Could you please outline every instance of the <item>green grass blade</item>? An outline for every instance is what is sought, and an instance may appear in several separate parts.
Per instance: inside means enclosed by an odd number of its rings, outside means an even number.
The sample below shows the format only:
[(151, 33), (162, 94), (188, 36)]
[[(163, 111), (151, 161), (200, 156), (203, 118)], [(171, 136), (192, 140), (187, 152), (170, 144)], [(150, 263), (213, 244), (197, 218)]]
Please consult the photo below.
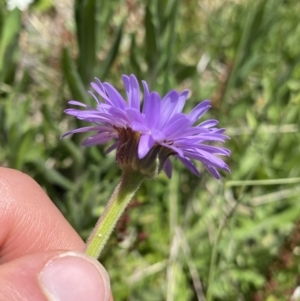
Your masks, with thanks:
[(155, 76), (155, 71), (157, 63), (158, 57), (158, 48), (156, 38), (157, 40), (157, 35), (155, 26), (153, 21), (154, 17), (150, 9), (149, 3), (145, 8), (145, 17), (144, 21), (145, 27), (145, 57), (149, 70), (150, 75), (151, 73), (151, 77)]
[(0, 47), (0, 81), (8, 83), (12, 82), (14, 77), (16, 67), (17, 59), (18, 41), (21, 25), (20, 11), (16, 9), (10, 12), (9, 12), (4, 21), (1, 34)]
[(97, 74), (99, 74), (99, 78), (104, 79), (113, 63), (117, 57), (117, 56), (123, 33), (123, 24), (118, 28), (115, 39), (109, 51), (107, 56), (103, 62), (101, 68), (100, 72)]
[(97, 7), (96, 0), (76, 0), (74, 5), (75, 11), (75, 18), (76, 24), (78, 45), (79, 49), (78, 66), (79, 74), (85, 86), (91, 81), (94, 76), (94, 69), (96, 61), (96, 11)]
[(67, 81), (69, 87), (74, 98), (77, 100), (88, 103), (88, 99), (86, 91), (83, 83), (80, 77), (78, 72), (76, 70), (74, 63), (71, 58), (69, 54), (69, 52), (67, 48), (63, 48), (62, 59), (62, 69), (65, 77)]

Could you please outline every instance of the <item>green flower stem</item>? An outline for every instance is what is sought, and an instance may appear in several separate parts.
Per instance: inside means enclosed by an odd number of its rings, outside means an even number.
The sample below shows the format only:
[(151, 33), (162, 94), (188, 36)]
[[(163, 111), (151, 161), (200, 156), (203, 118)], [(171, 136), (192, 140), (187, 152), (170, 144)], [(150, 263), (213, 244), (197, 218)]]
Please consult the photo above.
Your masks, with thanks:
[(138, 173), (131, 171), (124, 170), (122, 174), (120, 182), (113, 193), (103, 213), (99, 219), (96, 225), (87, 242), (85, 253), (90, 256), (95, 258), (99, 257), (101, 252), (114, 228), (118, 220), (144, 179), (144, 176)]

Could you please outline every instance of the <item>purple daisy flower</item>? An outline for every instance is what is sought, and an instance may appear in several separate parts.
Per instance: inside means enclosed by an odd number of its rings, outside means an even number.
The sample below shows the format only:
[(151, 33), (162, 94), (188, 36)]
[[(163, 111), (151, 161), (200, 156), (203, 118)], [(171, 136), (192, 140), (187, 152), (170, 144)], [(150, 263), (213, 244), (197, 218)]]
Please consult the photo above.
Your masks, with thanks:
[[(172, 164), (169, 157), (172, 155), (179, 159), (190, 171), (199, 176), (199, 172), (192, 161), (200, 161), (215, 178), (220, 179), (219, 169), (231, 172), (225, 162), (215, 155), (230, 155), (230, 150), (217, 146), (210, 145), (214, 142), (224, 142), (228, 137), (222, 133), (226, 130), (215, 128), (219, 121), (211, 119), (197, 124), (198, 121), (211, 106), (209, 100), (202, 101), (188, 114), (182, 113), (188, 94), (187, 90), (180, 93), (172, 89), (162, 99), (157, 92), (150, 92), (146, 82), (142, 81), (144, 92), (144, 102), (141, 111), (140, 106), (140, 90), (138, 82), (134, 75), (122, 76), (127, 96), (127, 102), (111, 84), (96, 79), (91, 85), (98, 95), (89, 92), (96, 100), (98, 106), (94, 108), (80, 102), (72, 100), (69, 104), (83, 107), (86, 110), (72, 109), (66, 109), (66, 113), (93, 124), (93, 126), (85, 127), (69, 131), (62, 136), (83, 132), (97, 132), (84, 140), (82, 144), (88, 146), (108, 143), (111, 139), (116, 141), (108, 148), (107, 152), (117, 149), (116, 160), (121, 169), (130, 168), (152, 178), (163, 169), (170, 178), (172, 173)], [(103, 103), (99, 99), (99, 95), (103, 99)]]

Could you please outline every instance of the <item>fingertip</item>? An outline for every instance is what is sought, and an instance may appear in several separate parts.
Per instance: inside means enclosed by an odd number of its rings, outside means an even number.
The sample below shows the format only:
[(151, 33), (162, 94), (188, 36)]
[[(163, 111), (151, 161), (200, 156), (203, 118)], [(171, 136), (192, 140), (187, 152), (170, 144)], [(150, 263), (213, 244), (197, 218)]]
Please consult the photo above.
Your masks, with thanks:
[(110, 299), (110, 286), (109, 277), (103, 266), (96, 260), (77, 252), (68, 252), (59, 255), (46, 264), (39, 275), (40, 284), (42, 289), (49, 298), (49, 300), (60, 300), (64, 301), (81, 300), (100, 301), (98, 300), (109, 301)]
[(69, 301), (73, 300), (84, 301), (105, 301), (112, 300), (111, 294), (109, 277), (104, 267), (96, 260), (91, 258), (80, 252), (68, 251), (69, 252), (49, 251), (29, 255), (22, 257), (0, 266), (0, 300), (9, 300), (20, 301), (28, 300), (32, 301), (51, 300)]

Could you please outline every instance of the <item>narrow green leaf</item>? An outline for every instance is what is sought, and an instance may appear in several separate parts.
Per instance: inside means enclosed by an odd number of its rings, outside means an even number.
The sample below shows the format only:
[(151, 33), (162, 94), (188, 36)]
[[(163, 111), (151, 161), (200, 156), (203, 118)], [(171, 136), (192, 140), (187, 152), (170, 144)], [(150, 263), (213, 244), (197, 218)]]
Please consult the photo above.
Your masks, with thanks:
[(156, 31), (153, 20), (153, 16), (149, 6), (148, 4), (145, 9), (145, 17), (144, 21), (145, 25), (145, 56), (148, 66), (149, 70), (153, 70), (154, 69), (156, 64), (158, 51), (157, 46), (156, 35)]
[[(14, 140), (15, 144), (15, 148), (10, 154), (10, 161), (11, 165), (10, 166), (19, 170), (22, 170), (23, 167), (26, 162), (26, 156), (32, 149), (32, 141), (34, 141), (34, 139), (35, 129), (31, 129), (22, 134), (18, 132), (16, 137), (15, 135)], [(19, 138), (22, 137), (22, 139)]]
[(70, 153), (73, 159), (76, 163), (80, 165), (83, 163), (84, 159), (84, 157), (82, 151), (78, 148), (81, 146), (79, 146), (72, 141), (73, 140), (67, 139), (62, 139), (61, 144), (63, 146), (61, 147), (66, 149), (68, 153)]
[(192, 77), (196, 72), (196, 66), (191, 66), (178, 63), (174, 66), (175, 71), (175, 75), (178, 82), (181, 82), (188, 78)]
[(254, 41), (258, 39), (258, 35), (263, 33), (261, 32), (261, 28), (264, 17), (265, 9), (267, 2), (266, 0), (260, 0), (252, 9), (248, 14), (245, 23), (243, 30), (241, 39), (237, 49), (236, 57), (234, 63), (226, 88), (224, 95), (224, 98), (231, 88), (235, 86), (239, 77), (239, 69), (251, 55), (250, 54), (253, 49)]
[(163, 32), (165, 28), (166, 24), (166, 17), (165, 19), (166, 8), (168, 1), (169, 0), (159, 0), (161, 1), (156, 1), (156, 9), (155, 13), (157, 14), (157, 18), (159, 25), (159, 32)]
[(100, 72), (99, 73), (99, 78), (104, 79), (110, 68), (115, 60), (117, 56), (120, 44), (122, 38), (123, 30), (123, 23), (122, 23), (117, 32), (116, 37), (111, 47), (105, 60), (103, 61)]
[(129, 59), (130, 63), (130, 68), (133, 69), (134, 73), (137, 77), (138, 78), (142, 78), (142, 74), (140, 66), (137, 59), (137, 47), (136, 43), (135, 34), (132, 34), (131, 37), (130, 55)]
[(91, 81), (94, 76), (94, 70), (96, 59), (96, 0), (76, 0), (74, 5), (78, 44), (79, 49), (78, 66), (79, 74), (81, 78), (84, 85), (86, 85)]
[(12, 82), (14, 77), (17, 59), (18, 41), (21, 25), (20, 15), (20, 11), (16, 9), (8, 13), (5, 19), (2, 32), (1, 31), (0, 50), (0, 81), (7, 82), (7, 83)]
[(62, 59), (62, 69), (65, 77), (67, 81), (69, 87), (74, 98), (82, 101), (86, 103), (88, 103), (88, 99), (86, 91), (83, 83), (80, 77), (70, 56), (67, 48), (63, 48)]
[(22, 75), (21, 79), (17, 84), (15, 88), (15, 91), (20, 92), (22, 92), (26, 90), (30, 82), (31, 78), (28, 70), (26, 69), (25, 69)]
[(56, 170), (52, 168), (48, 168), (43, 161), (37, 160), (35, 163), (37, 167), (43, 174), (47, 180), (48, 181), (53, 184), (55, 184), (67, 190), (73, 190), (74, 187), (74, 183), (69, 180)]

